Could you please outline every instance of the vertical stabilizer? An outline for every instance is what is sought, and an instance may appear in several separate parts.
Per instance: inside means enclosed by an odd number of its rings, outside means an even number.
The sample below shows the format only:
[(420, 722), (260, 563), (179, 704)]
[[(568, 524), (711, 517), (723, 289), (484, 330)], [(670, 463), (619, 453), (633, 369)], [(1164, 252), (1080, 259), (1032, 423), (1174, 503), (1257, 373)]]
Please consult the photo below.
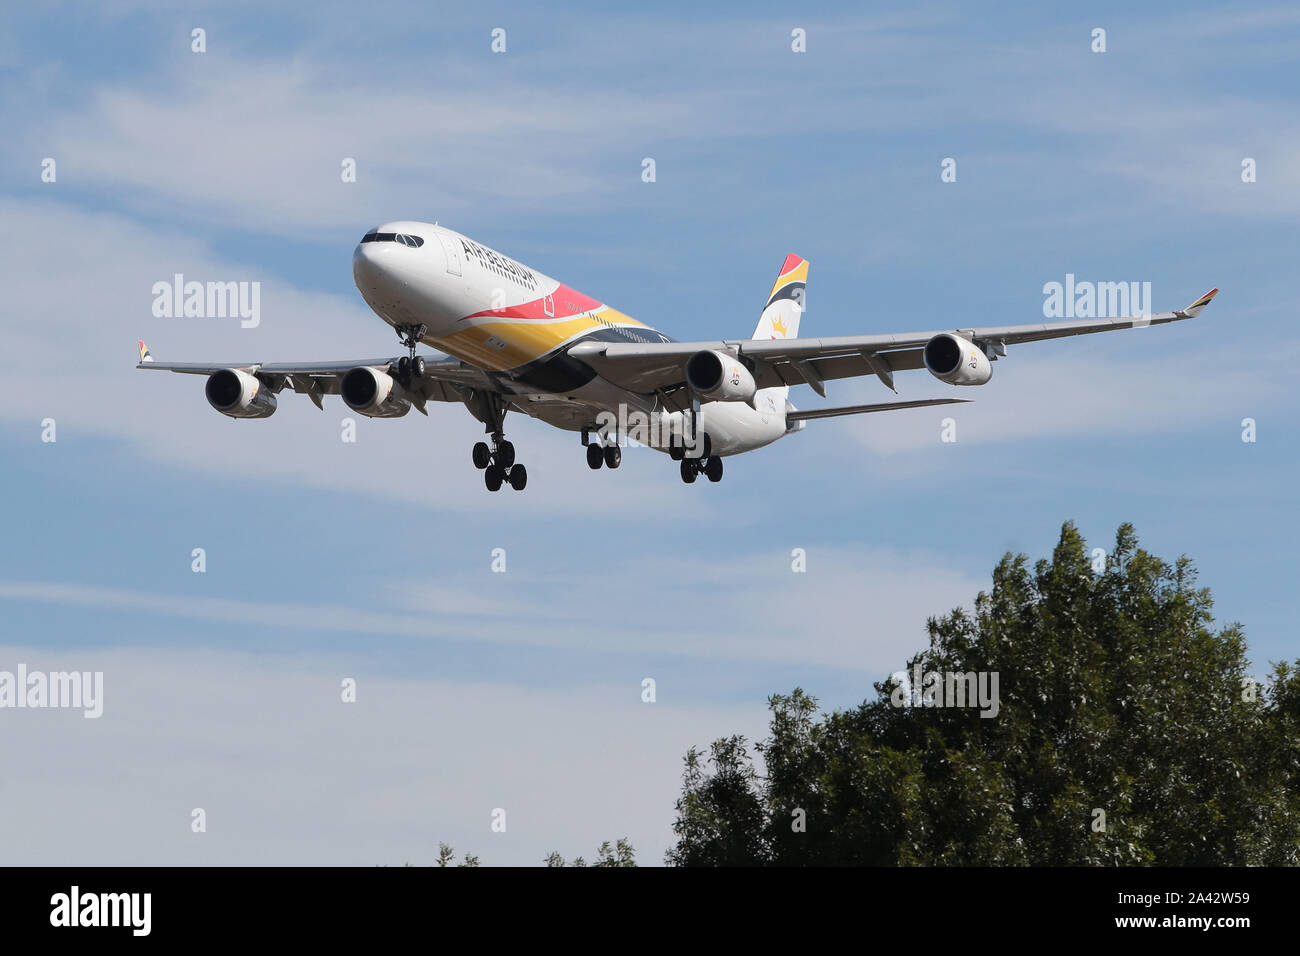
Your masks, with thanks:
[[(809, 266), (808, 261), (793, 253), (786, 257), (751, 338), (757, 340), (796, 338), (799, 334), (800, 320), (805, 307), (805, 292)], [(778, 407), (783, 403), (789, 391), (788, 385), (760, 390), (779, 396)]]

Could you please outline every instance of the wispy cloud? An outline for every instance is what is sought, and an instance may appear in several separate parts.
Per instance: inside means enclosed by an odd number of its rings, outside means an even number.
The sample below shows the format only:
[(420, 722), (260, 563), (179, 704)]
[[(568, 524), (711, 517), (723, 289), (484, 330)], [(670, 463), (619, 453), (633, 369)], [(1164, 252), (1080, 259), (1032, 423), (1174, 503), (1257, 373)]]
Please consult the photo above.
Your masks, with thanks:
[[(399, 68), (343, 74), (301, 61), (217, 62), (206, 69), (176, 70), (170, 89), (100, 88), (83, 110), (51, 117), (29, 138), (65, 163), (66, 178), (102, 189), (125, 190), (137, 209), (161, 218), (181, 213), (227, 227), (301, 238), (311, 231), (407, 216), (432, 219), (463, 215), (486, 200), (516, 208), (567, 202), (597, 205), (614, 184), (615, 173), (599, 171), (590, 158), (622, 152), (625, 142), (644, 138), (649, 130), (674, 128), (682, 119), (679, 100), (651, 94), (517, 90), (506, 96), (499, 85), (477, 90), (449, 84), (433, 96), (426, 83), (403, 84)], [(356, 183), (341, 182), (343, 159), (356, 161)], [(635, 181), (640, 157), (624, 157), (625, 180)]]
[[(345, 633), (487, 645), (545, 647), (602, 655), (648, 653), (691, 659), (787, 662), (883, 676), (925, 643), (925, 618), (970, 603), (984, 583), (928, 554), (887, 549), (827, 546), (795, 536), (760, 554), (729, 554), (725, 563), (694, 557), (639, 554), (584, 581), (585, 568), (538, 572), (521, 569), (499, 574), (484, 571), (443, 573), (436, 585), (419, 579), (397, 581), (358, 605), (289, 603), (171, 594), (67, 582), (0, 580), (0, 599), (69, 606), (314, 633)], [(795, 548), (802, 549), (805, 572), (794, 571)], [(386, 610), (366, 610), (367, 602)]]

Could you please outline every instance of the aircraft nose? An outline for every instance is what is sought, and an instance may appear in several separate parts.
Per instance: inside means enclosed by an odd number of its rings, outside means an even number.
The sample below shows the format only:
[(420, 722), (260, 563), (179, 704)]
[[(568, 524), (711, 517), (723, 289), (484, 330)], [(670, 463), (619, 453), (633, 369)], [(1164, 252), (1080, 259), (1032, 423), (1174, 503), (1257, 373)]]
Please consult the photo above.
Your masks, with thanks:
[(383, 294), (389, 293), (405, 284), (401, 252), (406, 251), (404, 247), (399, 249), (394, 243), (362, 242), (357, 245), (353, 257), (353, 272), (355, 284), (362, 293)]
[(354, 251), (352, 264), (354, 280), (358, 288), (364, 291), (368, 289), (374, 289), (382, 278), (383, 270), (375, 253), (375, 243), (359, 243)]

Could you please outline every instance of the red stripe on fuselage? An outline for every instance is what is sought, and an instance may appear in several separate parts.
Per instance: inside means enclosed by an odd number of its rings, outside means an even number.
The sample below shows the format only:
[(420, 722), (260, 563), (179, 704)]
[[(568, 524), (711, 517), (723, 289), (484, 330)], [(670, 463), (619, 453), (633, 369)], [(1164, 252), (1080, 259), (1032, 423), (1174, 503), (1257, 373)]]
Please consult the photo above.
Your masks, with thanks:
[(551, 319), (570, 318), (587, 312), (598, 311), (605, 308), (604, 304), (569, 287), (562, 284), (549, 296), (543, 297), (518, 305), (496, 310), (484, 310), (462, 318), (461, 321), (478, 317), (496, 317), (520, 319)]

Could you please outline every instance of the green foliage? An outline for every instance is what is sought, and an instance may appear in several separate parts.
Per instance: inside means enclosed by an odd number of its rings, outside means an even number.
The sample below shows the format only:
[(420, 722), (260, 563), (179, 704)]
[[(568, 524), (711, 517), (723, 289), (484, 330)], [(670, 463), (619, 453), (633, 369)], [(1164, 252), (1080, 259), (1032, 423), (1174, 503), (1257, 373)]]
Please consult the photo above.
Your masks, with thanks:
[(438, 867), (456, 866), (461, 867), (476, 867), (480, 865), (478, 857), (466, 853), (462, 862), (455, 863), (455, 851), (445, 843), (440, 843), (438, 858), (436, 863)]
[(566, 862), (558, 852), (552, 852), (545, 860), (546, 867), (632, 867), (636, 866), (634, 849), (626, 839), (620, 838), (613, 847), (607, 840), (598, 847), (596, 862), (589, 864), (581, 857), (577, 857), (571, 862)]
[[(558, 852), (551, 852), (544, 862), (547, 867), (636, 867), (635, 850), (626, 839), (621, 838), (612, 846), (607, 840), (598, 847), (596, 861), (589, 864), (581, 857), (577, 857), (571, 862), (566, 862)], [(461, 862), (456, 862), (456, 853), (448, 844), (440, 843), (436, 866), (479, 867), (479, 857), (466, 853)], [(412, 866), (409, 862), (404, 866)]]
[(1300, 665), (1275, 664), (1269, 683), (1250, 693), (1243, 635), (1236, 624), (1214, 631), (1210, 592), (1196, 587), (1192, 563), (1183, 557), (1171, 565), (1140, 549), (1132, 526), (1122, 526), (1103, 570), (1095, 570), (1078, 530), (1067, 522), (1050, 561), (1006, 554), (994, 570), (991, 591), (978, 594), (972, 614), (960, 609), (927, 622), (930, 647), (909, 661), (906, 670), (998, 673), (1001, 706), (995, 718), (961, 707), (904, 707), (892, 681), (875, 685), (876, 696), (852, 710), (817, 717), (816, 700), (800, 690), (770, 698), (770, 736), (757, 746), (767, 773), (760, 777), (743, 738), (729, 737), (688, 753), (669, 863), (680, 865), (1046, 865), (1180, 865), (1293, 864), (1300, 862)]

